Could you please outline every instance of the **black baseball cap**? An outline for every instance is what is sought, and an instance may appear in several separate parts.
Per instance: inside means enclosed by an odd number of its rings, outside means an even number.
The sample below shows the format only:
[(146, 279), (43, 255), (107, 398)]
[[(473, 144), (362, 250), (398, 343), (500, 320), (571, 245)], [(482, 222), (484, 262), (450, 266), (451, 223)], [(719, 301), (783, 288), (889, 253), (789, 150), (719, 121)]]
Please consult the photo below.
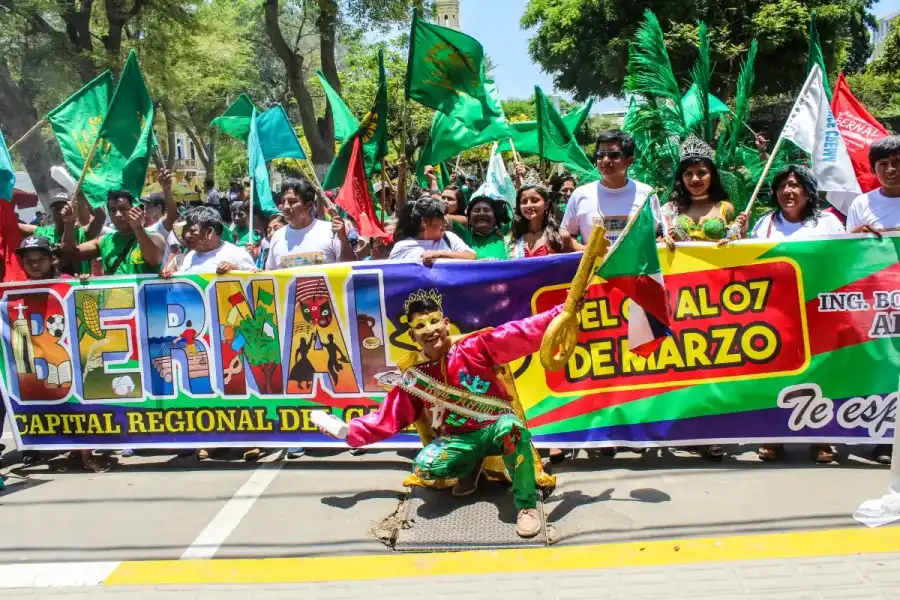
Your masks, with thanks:
[(21, 255), (30, 250), (37, 250), (44, 251), (52, 256), (52, 250), (50, 242), (47, 238), (40, 236), (31, 236), (26, 238), (16, 250), (17, 254)]
[(164, 194), (157, 192), (155, 192), (150, 194), (147, 198), (143, 199), (142, 201), (145, 206), (156, 206), (163, 210), (167, 209), (166, 208), (166, 200)]

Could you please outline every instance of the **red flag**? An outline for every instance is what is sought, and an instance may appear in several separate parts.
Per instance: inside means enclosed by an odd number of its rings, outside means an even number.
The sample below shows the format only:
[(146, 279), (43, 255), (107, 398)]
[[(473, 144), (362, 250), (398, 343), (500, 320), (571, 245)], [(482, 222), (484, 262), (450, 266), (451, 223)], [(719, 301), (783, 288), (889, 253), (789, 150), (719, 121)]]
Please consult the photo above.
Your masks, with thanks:
[(349, 165), (344, 183), (335, 199), (335, 203), (346, 211), (356, 224), (360, 235), (367, 237), (387, 237), (387, 233), (382, 229), (375, 214), (372, 200), (368, 189), (362, 157), (360, 139), (358, 135), (354, 140)]
[(872, 172), (868, 157), (869, 147), (876, 141), (889, 135), (888, 131), (871, 115), (852, 93), (842, 72), (837, 82), (832, 102), (832, 111), (848, 151), (857, 178), (863, 192), (868, 192), (880, 187), (876, 176)]
[(18, 220), (12, 204), (6, 200), (0, 199), (0, 279), (4, 282), (27, 281), (28, 277), (23, 268), (19, 256), (15, 251), (21, 243), (21, 236), (18, 226)]

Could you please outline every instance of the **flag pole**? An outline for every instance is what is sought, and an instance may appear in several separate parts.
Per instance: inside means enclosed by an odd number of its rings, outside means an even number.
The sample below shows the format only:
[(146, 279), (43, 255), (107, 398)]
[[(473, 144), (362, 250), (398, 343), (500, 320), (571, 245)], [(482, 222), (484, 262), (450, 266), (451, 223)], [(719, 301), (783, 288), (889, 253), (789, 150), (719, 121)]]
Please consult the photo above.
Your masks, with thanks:
[(457, 155), (456, 162), (454, 170), (453, 177), (456, 177), (457, 172), (459, 171), (459, 167), (461, 158), (461, 153)]
[[(772, 151), (746, 208), (743, 213), (749, 217), (750, 213), (762, 187), (766, 177), (783, 142), (785, 127), (783, 127)], [(798, 106), (798, 101), (805, 96), (812, 84), (814, 76), (819, 69), (818, 65), (814, 65), (810, 72), (806, 81), (800, 92), (788, 118), (788, 123), (797, 110)]]
[(521, 162), (521, 160), (519, 154), (517, 153), (513, 139), (510, 136), (509, 141), (512, 152), (513, 152), (515, 161), (517, 163)]
[(96, 150), (99, 145), (101, 138), (99, 130), (97, 136), (88, 154), (78, 181), (74, 191), (72, 197), (77, 197), (83, 185), (84, 180), (89, 169)]
[(325, 205), (329, 209), (334, 209), (334, 203), (325, 196), (324, 191), (315, 171), (314, 165), (311, 162), (308, 156), (305, 159), (310, 169), (315, 186), (320, 198), (322, 199)]
[(13, 144), (8, 147), (8, 151), (12, 151), (22, 142), (47, 122), (47, 118), (42, 118), (31, 128), (17, 140)]
[(381, 170), (381, 178), (382, 186), (380, 191), (381, 199), (381, 209), (382, 207), (381, 216), (379, 221), (383, 230), (384, 226), (384, 217), (386, 210), (386, 190), (387, 186), (386, 181), (386, 163), (384, 157), (381, 160), (382, 169)]
[[(250, 181), (250, 191), (248, 213), (249, 238), (249, 243), (253, 244), (253, 235), (254, 231), (253, 226), (254, 225), (253, 218), (253, 211), (255, 188), (255, 178), (251, 174)], [(271, 195), (271, 189), (270, 192)]]

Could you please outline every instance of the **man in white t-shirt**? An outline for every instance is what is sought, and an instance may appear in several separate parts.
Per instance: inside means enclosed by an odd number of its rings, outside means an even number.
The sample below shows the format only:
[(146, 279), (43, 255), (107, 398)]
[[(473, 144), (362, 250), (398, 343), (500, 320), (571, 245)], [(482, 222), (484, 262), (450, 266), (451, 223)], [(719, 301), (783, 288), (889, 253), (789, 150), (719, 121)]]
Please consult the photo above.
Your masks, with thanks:
[(225, 274), (233, 270), (257, 271), (255, 261), (245, 249), (220, 239), (225, 226), (218, 211), (211, 207), (201, 206), (193, 209), (188, 213), (183, 234), (186, 246), (190, 248), (178, 268), (176, 273), (212, 273)]
[[(639, 210), (646, 198), (656, 195), (652, 187), (627, 177), (628, 168), (634, 162), (635, 142), (629, 134), (618, 130), (601, 132), (597, 139), (595, 155), (597, 167), (602, 176), (602, 181), (589, 183), (576, 188), (569, 200), (563, 217), (561, 226), (574, 236), (581, 235), (581, 244), (587, 244), (595, 225), (605, 225), (608, 240), (612, 242), (621, 234), (631, 216)], [(659, 224), (659, 200), (651, 198), (654, 203), (654, 214)]]
[[(852, 233), (871, 233), (878, 236), (885, 231), (900, 231), (900, 136), (894, 135), (879, 140), (872, 144), (869, 151), (870, 165), (880, 184), (879, 188), (858, 197), (852, 202), (847, 214), (847, 230)], [(890, 464), (892, 456), (892, 445), (878, 444), (873, 451), (873, 459), (882, 464)]]
[(853, 233), (872, 233), (877, 235), (880, 231), (900, 230), (900, 136), (894, 135), (879, 140), (872, 144), (869, 151), (870, 164), (880, 184), (879, 188), (858, 197), (852, 202), (847, 214), (847, 230)]
[(398, 221), (394, 234), (395, 244), (388, 257), (393, 260), (417, 260), (430, 267), (439, 258), (451, 259), (476, 260), (476, 253), (463, 242), (461, 238), (452, 232), (445, 232), (445, 210), (443, 200), (429, 196), (420, 199), (405, 208)]
[(355, 261), (356, 257), (348, 237), (349, 228), (340, 216), (334, 215), (330, 224), (314, 218), (313, 213), (316, 201), (316, 191), (308, 181), (290, 178), (282, 182), (283, 213), (289, 225), (277, 231), (272, 236), (265, 270), (273, 270), (312, 265)]

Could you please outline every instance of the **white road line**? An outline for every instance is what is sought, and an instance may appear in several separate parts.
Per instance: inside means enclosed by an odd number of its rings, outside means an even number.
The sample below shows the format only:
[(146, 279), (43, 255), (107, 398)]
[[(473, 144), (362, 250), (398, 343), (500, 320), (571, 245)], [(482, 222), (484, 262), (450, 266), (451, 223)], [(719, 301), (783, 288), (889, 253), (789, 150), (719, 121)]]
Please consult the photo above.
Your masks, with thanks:
[(272, 454), (263, 458), (260, 466), (209, 523), (182, 555), (180, 559), (209, 559), (213, 557), (221, 546), (236, 528), (249, 511), (255, 502), (264, 492), (277, 475), (284, 463), (281, 459), (284, 453), (277, 451)]
[(71, 587), (98, 586), (109, 577), (121, 562), (110, 562), (16, 564), (0, 565), (0, 589), (46, 587)]

